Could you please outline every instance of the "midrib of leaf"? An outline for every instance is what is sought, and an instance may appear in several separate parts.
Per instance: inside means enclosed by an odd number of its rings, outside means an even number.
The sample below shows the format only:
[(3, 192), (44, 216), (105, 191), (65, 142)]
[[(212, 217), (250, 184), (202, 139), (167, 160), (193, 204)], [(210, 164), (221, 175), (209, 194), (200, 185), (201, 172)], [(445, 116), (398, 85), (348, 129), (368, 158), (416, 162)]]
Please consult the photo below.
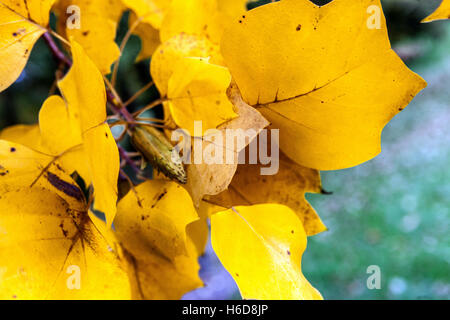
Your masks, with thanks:
[[(305, 93), (302, 93), (298, 95), (291, 97), (283, 99), (275, 99), (274, 101), (266, 103), (260, 104), (262, 103), (258, 103), (253, 106), (255, 108), (267, 108), (271, 110), (274, 110), (268, 107), (270, 105), (275, 105), (279, 103), (291, 101), (302, 97), (307, 96), (324, 88), (342, 78), (361, 67), (375, 59), (367, 59), (360, 64), (351, 69), (346, 71), (335, 78), (329, 81), (323, 85), (319, 87), (315, 87), (315, 88)], [(383, 53), (385, 52), (392, 51), (391, 47), (387, 48)]]
[[(275, 100), (275, 101), (263, 104), (257, 104), (253, 107), (257, 109), (259, 108), (263, 108), (269, 111), (273, 112), (277, 114), (284, 119), (299, 125), (307, 129), (315, 132), (319, 134), (323, 134), (323, 133), (312, 128), (307, 126), (304, 124), (296, 120), (290, 118), (273, 108), (272, 106), (275, 106), (279, 103), (291, 101), (305, 96), (309, 96), (311, 98), (318, 100), (318, 98), (309, 95), (320, 90), (324, 88), (345, 76), (368, 63), (372, 60), (368, 59), (359, 65), (349, 70), (330, 81), (320, 87), (315, 88), (308, 92), (300, 94), (296, 96), (280, 100)], [(392, 51), (391, 47), (384, 52)], [(338, 103), (334, 105), (339, 105)]]
[[(269, 241), (265, 239), (262, 235), (258, 233), (248, 221), (233, 207), (230, 209), (237, 214), (247, 225), (254, 234), (260, 239), (264, 246), (268, 248), (269, 252), (273, 252), (274, 254), (279, 260), (284, 261), (286, 260), (286, 257), (275, 248), (277, 247)], [(283, 270), (285, 274), (288, 274), (291, 279), (296, 279), (296, 281), (292, 281), (294, 286), (300, 294), (304, 297), (300, 286), (298, 286), (297, 282), (298, 281), (301, 281), (301, 277), (293, 271), (286, 268), (283, 263), (277, 265)], [(282, 293), (279, 285), (278, 277), (275, 277), (278, 288), (278, 292)]]
[[(48, 29), (33, 21), (29, 16), (27, 17), (24, 16), (9, 6), (4, 3), (4, 2), (0, 0), (0, 5), (2, 5), (7, 9), (20, 17), (30, 23), (43, 30), (48, 31)], [(28, 2), (24, 1), (25, 4), (27, 9), (27, 13), (29, 14), (28, 9), (27, 3)]]
[(12, 46), (20, 41), (26, 37), (35, 33), (38, 31), (43, 31), (39, 29), (36, 29), (30, 32), (25, 34), (19, 38), (15, 38), (15, 40), (14, 41), (9, 43), (0, 49), (1, 50), (3, 50), (11, 46)]

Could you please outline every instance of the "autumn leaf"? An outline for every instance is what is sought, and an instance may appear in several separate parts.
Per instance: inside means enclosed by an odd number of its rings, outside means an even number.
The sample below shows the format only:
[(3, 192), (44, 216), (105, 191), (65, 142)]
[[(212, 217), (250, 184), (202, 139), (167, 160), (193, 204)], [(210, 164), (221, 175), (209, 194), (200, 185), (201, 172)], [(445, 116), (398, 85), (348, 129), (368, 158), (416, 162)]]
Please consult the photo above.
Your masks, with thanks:
[(61, 97), (55, 95), (48, 98), (43, 104), (39, 113), (39, 125), (18, 125), (7, 128), (0, 132), (0, 139), (20, 144), (33, 150), (53, 157), (53, 159), (57, 159), (62, 168), (69, 173), (77, 172), (84, 180), (87, 185), (91, 184), (90, 169), (85, 160), (85, 154), (79, 131), (73, 121), (70, 121), (65, 102)]
[(221, 12), (227, 15), (228, 17), (233, 18), (236, 16), (240, 15), (247, 11), (247, 6), (246, 8), (247, 3), (254, 2), (257, 0), (249, 0), (251, 1), (245, 0), (216, 0), (217, 2), (219, 12)]
[(122, 0), (122, 4), (131, 10), (129, 21), (129, 29), (134, 34), (139, 36), (141, 41), (141, 50), (137, 60), (138, 61), (148, 58), (151, 56), (160, 43), (160, 30), (163, 19), (170, 5), (170, 1), (162, 0)]
[[(2, 214), (0, 218), (0, 287), (0, 298), (5, 299), (130, 299), (130, 285), (126, 273), (120, 266), (116, 251), (112, 250), (91, 221), (88, 215), (86, 201), (82, 192), (71, 178), (63, 171), (56, 161), (52, 164), (44, 174), (37, 180), (44, 166), (48, 164), (51, 157), (35, 152), (23, 146), (0, 140), (0, 210)], [(78, 282), (74, 277), (79, 276), (80, 287), (76, 290), (70, 286)]]
[(211, 239), (213, 248), (223, 265), (236, 282), (244, 299), (275, 300), (309, 300), (322, 299), (320, 293), (306, 280), (301, 271), (301, 259), (307, 243), (307, 237), (301, 222), (292, 210), (285, 206), (273, 204), (267, 204), (248, 207), (238, 207), (213, 215), (211, 219)]
[(74, 121), (70, 117), (66, 103), (61, 97), (55, 95), (48, 98), (44, 103), (39, 113), (40, 143), (41, 151), (58, 158), (60, 164), (69, 173), (77, 172), (83, 179), (86, 185), (90, 185), (92, 181), (91, 176), (91, 170), (86, 160), (86, 152), (84, 147), (79, 125), (78, 121)]
[(320, 8), (307, 0), (285, 0), (258, 7), (234, 22), (224, 34), (221, 47), (224, 59), (246, 102), (259, 110), (275, 127), (280, 129), (280, 148), (292, 159), (303, 166), (323, 170), (341, 169), (357, 165), (374, 157), (380, 152), (380, 136), (383, 128), (426, 84), (424, 80), (409, 70), (391, 48), (388, 38), (384, 16), (381, 20), (380, 29), (368, 27), (367, 8), (372, 5), (382, 8), (379, 0), (368, 0), (352, 1), (336, 0)]
[[(81, 45), (89, 57), (95, 64), (102, 74), (109, 74), (111, 70), (111, 66), (119, 57), (120, 53), (119, 48), (115, 41), (118, 22), (125, 8), (122, 5), (121, 0), (98, 0), (94, 1), (88, 0), (58, 0), (54, 8), (58, 16), (58, 31), (67, 38), (71, 37)], [(78, 6), (80, 14), (80, 28), (74, 28), (68, 21), (71, 17), (66, 10), (72, 5)]]
[(161, 28), (162, 21), (167, 10), (170, 4), (170, 1), (164, 0), (122, 0), (122, 3), (128, 8), (132, 10), (137, 17), (141, 19), (143, 23), (148, 23), (154, 28), (158, 30)]
[[(218, 129), (222, 137), (226, 137), (226, 130), (234, 129), (239, 134), (244, 134), (244, 144), (233, 143), (233, 149), (228, 149), (226, 141), (214, 141), (213, 136), (202, 138), (202, 148), (193, 152), (201, 152), (202, 157), (208, 150), (213, 149), (208, 155), (215, 156), (216, 147), (222, 149), (222, 159), (216, 163), (207, 163), (205, 160), (200, 163), (192, 163), (187, 166), (187, 173), (188, 177), (187, 184), (187, 188), (191, 195), (196, 206), (199, 206), (201, 198), (206, 195), (216, 195), (227, 189), (228, 185), (230, 184), (238, 166), (239, 153), (249, 144), (253, 141), (263, 129), (269, 125), (266, 119), (257, 111), (246, 104), (242, 99), (236, 85), (231, 85), (227, 93), (230, 100), (233, 104), (239, 117), (231, 121), (220, 126)], [(233, 156), (232, 161), (227, 160), (227, 153), (231, 152)]]
[(134, 12), (131, 12), (129, 18), (129, 29), (135, 28), (132, 33), (139, 37), (141, 41), (141, 49), (136, 61), (140, 61), (151, 57), (160, 44), (159, 30), (155, 29), (151, 24), (141, 22)]
[(133, 284), (133, 297), (141, 299), (179, 299), (185, 293), (202, 285), (201, 281), (198, 276), (199, 266), (197, 261), (198, 253), (193, 241), (187, 234), (187, 227), (199, 219), (188, 193), (176, 183), (162, 180), (155, 180), (143, 183), (136, 188), (135, 193), (131, 191), (118, 203), (118, 213), (115, 223), (118, 238), (128, 255), (130, 278)]
[(58, 86), (62, 92), (63, 96), (68, 104), (68, 111), (71, 119), (78, 119), (80, 129), (82, 133), (106, 121), (106, 93), (103, 78), (101, 74), (91, 59), (87, 55), (81, 45), (72, 38), (71, 43), (71, 47), (73, 59), (73, 65), (66, 76), (58, 82)]
[(0, 140), (4, 140), (12, 142), (23, 145), (31, 149), (38, 151), (42, 151), (41, 143), (41, 139), (39, 125), (36, 124), (32, 125), (17, 125), (6, 128), (0, 132)]
[(102, 75), (77, 42), (72, 39), (71, 43), (73, 60), (73, 66), (63, 80), (59, 81), (58, 85), (67, 103), (69, 119), (78, 124), (78, 129), (69, 124), (74, 132), (81, 132), (86, 159), (90, 169), (90, 176), (94, 189), (94, 209), (104, 213), (110, 225), (113, 220), (116, 212), (117, 190), (117, 183), (120, 166), (119, 154), (115, 140), (106, 122), (106, 94)]
[(231, 82), (231, 76), (225, 67), (212, 64), (202, 58), (185, 58), (179, 60), (169, 81), (168, 86), (168, 103), (174, 122), (181, 128), (186, 129), (193, 137), (196, 133), (194, 127), (195, 121), (202, 120), (202, 131), (197, 133), (197, 136), (203, 136), (206, 131), (210, 129), (216, 129), (222, 124), (231, 120), (237, 117), (232, 104), (228, 99), (226, 92)]
[[(39, 125), (15, 125), (0, 133), (0, 299), (178, 299), (204, 284), (199, 276), (199, 257), (204, 254), (209, 238), (219, 259), (238, 285), (243, 299), (309, 300), (323, 298), (302, 274), (302, 261), (308, 238), (326, 230), (324, 223), (305, 197), (305, 193), (323, 193), (319, 171), (353, 167), (376, 156), (380, 151), (380, 139), (383, 127), (427, 85), (423, 79), (409, 70), (391, 48), (380, 0), (335, 0), (321, 7), (308, 0), (273, 1), (247, 12), (248, 0), (0, 0), (0, 93), (18, 79), (38, 38), (42, 36), (56, 63), (54, 83), (39, 112)], [(151, 81), (136, 92), (128, 92), (133, 80), (124, 88), (116, 87), (118, 62), (133, 34), (140, 38), (141, 48), (137, 61), (150, 58)], [(448, 0), (443, 0), (441, 6), (425, 22), (448, 18)], [(118, 24), (124, 22), (129, 26), (120, 46), (116, 43)], [(56, 14), (56, 31), (48, 29), (50, 13)], [(69, 24), (79, 17), (80, 29)], [(110, 126), (124, 131), (113, 136)], [(161, 94), (157, 98), (152, 91), (153, 83)], [(260, 164), (256, 164), (253, 151), (258, 151)], [(280, 154), (275, 142), (279, 130)], [(273, 130), (268, 140), (263, 129)], [(121, 19), (127, 10), (128, 22)], [(115, 69), (109, 81), (112, 63)], [(181, 151), (177, 158), (172, 151)]]
[(50, 9), (55, 0), (30, 0), (25, 2), (17, 0), (3, 0), (0, 4), (0, 61), (2, 61), (0, 68), (0, 92), (4, 91), (8, 87), (17, 80), (26, 65), (31, 52), (37, 40), (47, 31), (46, 28), (48, 24)]
[(215, 31), (217, 21), (214, 17), (217, 11), (217, 5), (216, 1), (204, 0), (172, 0), (162, 23), (161, 30), (161, 41), (164, 42), (176, 35), (183, 33), (190, 35), (203, 36), (211, 40), (216, 39), (215, 35), (211, 36), (210, 33)]
[[(294, 211), (301, 221), (308, 236), (317, 234), (326, 230), (325, 226), (318, 215), (305, 198), (305, 193), (321, 193), (322, 189), (320, 175), (318, 171), (300, 166), (286, 157), (284, 154), (280, 154), (279, 165), (279, 170), (277, 174), (272, 176), (263, 176), (260, 172), (262, 165), (243, 164), (238, 166), (236, 173), (228, 189), (216, 196), (208, 197), (208, 203), (212, 203), (221, 207), (229, 208), (236, 206), (270, 203), (274, 203), (286, 205)], [(220, 208), (214, 208), (209, 212), (222, 211)]]
[[(130, 232), (120, 227), (126, 220), (127, 228), (133, 229), (133, 233), (128, 240), (130, 243), (129, 250), (143, 254), (150, 250), (155, 250), (162, 253), (171, 259), (177, 256), (187, 254), (186, 243), (187, 239), (186, 230), (186, 226), (198, 219), (197, 213), (187, 192), (179, 185), (173, 182), (161, 180), (154, 180), (140, 185), (136, 189), (137, 195), (133, 192), (129, 192), (127, 196), (120, 201), (118, 205), (118, 215), (115, 221), (119, 236), (121, 232)], [(144, 243), (141, 239), (145, 236), (148, 242)], [(178, 210), (181, 206), (184, 210)], [(136, 244), (136, 248), (131, 246)]]
[(161, 27), (161, 40), (164, 42), (176, 35), (182, 33), (204, 37), (211, 41), (212, 43), (219, 44), (225, 27), (231, 18), (244, 13), (246, 10), (245, 4), (248, 2), (244, 0), (172, 0), (165, 14)]
[(439, 7), (429, 16), (422, 21), (423, 22), (433, 22), (431, 21), (450, 19), (450, 0), (442, 0), (442, 1)]
[[(15, 128), (21, 132), (10, 131), (9, 135), (12, 141), (23, 143), (34, 149), (51, 155), (59, 159), (63, 168), (70, 173), (77, 171), (88, 185), (92, 182), (94, 189), (94, 208), (104, 213), (111, 224), (116, 212), (117, 190), (117, 184), (120, 162), (116, 142), (106, 122), (106, 94), (102, 76), (94, 64), (89, 58), (79, 44), (73, 40), (71, 44), (74, 61), (73, 65), (66, 77), (57, 83), (66, 101), (57, 96), (51, 96), (44, 103), (40, 113), (39, 134), (28, 142), (17, 138), (18, 134), (23, 133), (24, 128)], [(2, 134), (2, 139), (8, 139), (8, 135)]]
[(184, 58), (188, 57), (209, 58), (210, 63), (218, 65), (222, 65), (223, 62), (218, 48), (206, 39), (198, 36), (188, 35), (182, 33), (171, 38), (159, 46), (152, 58), (151, 63), (151, 76), (161, 95), (163, 98), (167, 95), (169, 80), (173, 74), (175, 66)]
[(208, 219), (200, 217), (198, 220), (191, 223), (186, 227), (186, 231), (190, 240), (194, 243), (198, 256), (202, 256), (205, 252), (206, 246), (208, 242), (209, 238), (209, 232)]

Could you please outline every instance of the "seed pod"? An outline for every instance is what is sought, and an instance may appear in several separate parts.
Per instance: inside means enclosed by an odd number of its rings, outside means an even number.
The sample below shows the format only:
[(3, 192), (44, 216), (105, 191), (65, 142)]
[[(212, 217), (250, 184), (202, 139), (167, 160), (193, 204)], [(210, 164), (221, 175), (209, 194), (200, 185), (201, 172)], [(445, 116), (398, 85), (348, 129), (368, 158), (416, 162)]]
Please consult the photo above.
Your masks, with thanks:
[(152, 127), (146, 126), (137, 126), (132, 129), (132, 135), (131, 140), (136, 149), (141, 152), (146, 160), (170, 179), (175, 180), (185, 185), (187, 181), (187, 175), (179, 155), (174, 156), (178, 158), (172, 159), (173, 155), (172, 152), (174, 147), (172, 145), (164, 135), (164, 134)]

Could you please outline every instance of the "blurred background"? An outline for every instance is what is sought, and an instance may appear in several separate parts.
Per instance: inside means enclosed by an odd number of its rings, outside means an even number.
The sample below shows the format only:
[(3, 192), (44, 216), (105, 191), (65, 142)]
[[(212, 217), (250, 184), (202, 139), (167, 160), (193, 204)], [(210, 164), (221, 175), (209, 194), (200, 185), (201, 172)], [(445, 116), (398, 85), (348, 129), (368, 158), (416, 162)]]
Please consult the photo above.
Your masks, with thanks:
[[(316, 209), (330, 230), (310, 238), (302, 263), (305, 276), (327, 299), (450, 299), (450, 243), (449, 228), (450, 204), (450, 21), (440, 21), (429, 24), (419, 22), (437, 8), (441, 0), (383, 0), (383, 4), (394, 49), (404, 60), (412, 70), (420, 74), (428, 83), (428, 88), (418, 95), (409, 106), (386, 127), (382, 139), (383, 151), (379, 157), (356, 168), (322, 174), (325, 189), (334, 193), (330, 196), (308, 195), (308, 199)], [(29, 63), (18, 81), (11, 87), (0, 95), (0, 129), (10, 125), (36, 123), (40, 107), (54, 84), (54, 73), (57, 67), (44, 42), (40, 40), (33, 50)], [(240, 295), (232, 279), (222, 267), (210, 248), (201, 260), (201, 275), (207, 286), (186, 295), (186, 299), (239, 299)], [(134, 62), (140, 49), (140, 40), (133, 36), (126, 49), (119, 68), (118, 93), (126, 100), (151, 80), (149, 73), (149, 61)], [(372, 264), (381, 268), (381, 290), (369, 290), (366, 285), (367, 269)], [(156, 99), (159, 95), (153, 87), (129, 107), (134, 109)], [(117, 38), (119, 43), (126, 32), (128, 14), (122, 19)], [(318, 5), (331, 2), (315, 0)], [(251, 7), (271, 1), (259, 1)], [(160, 110), (155, 110), (157, 116), (161, 116)]]

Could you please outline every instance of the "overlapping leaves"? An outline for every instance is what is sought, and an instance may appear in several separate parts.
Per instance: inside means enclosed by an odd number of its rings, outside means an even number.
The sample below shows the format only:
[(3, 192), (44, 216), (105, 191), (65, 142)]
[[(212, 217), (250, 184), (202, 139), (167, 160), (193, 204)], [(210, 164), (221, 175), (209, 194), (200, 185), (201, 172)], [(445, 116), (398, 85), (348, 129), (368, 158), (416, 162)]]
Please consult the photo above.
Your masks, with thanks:
[[(58, 15), (58, 33), (73, 64), (65, 77), (57, 82), (61, 95), (50, 96), (41, 107), (38, 125), (13, 127), (3, 131), (0, 138), (0, 219), (0, 296), (6, 298), (84, 298), (180, 299), (183, 294), (200, 286), (198, 255), (203, 253), (208, 232), (207, 219), (211, 219), (212, 245), (222, 263), (236, 281), (244, 299), (322, 299), (320, 293), (310, 285), (301, 272), (301, 259), (308, 237), (324, 231), (326, 227), (304, 197), (307, 192), (322, 193), (319, 170), (340, 169), (357, 165), (374, 157), (380, 152), (380, 136), (383, 128), (426, 84), (420, 77), (409, 70), (391, 49), (383, 16), (380, 29), (367, 27), (367, 8), (374, 5), (381, 8), (380, 0), (334, 1), (320, 8), (307, 0), (284, 0), (266, 5), (245, 13), (245, 0), (192, 0), (86, 1), (82, 0), (36, 1), (0, 1), (0, 91), (5, 90), (19, 77), (38, 38), (47, 32), (50, 8)], [(211, 132), (222, 133), (229, 129), (254, 130), (243, 145), (232, 149), (234, 162), (190, 164), (186, 167), (188, 179), (185, 187), (166, 180), (151, 180), (134, 187), (119, 200), (117, 183), (122, 166), (116, 142), (107, 123), (107, 99), (103, 75), (108, 75), (123, 53), (115, 42), (117, 23), (125, 10), (130, 10), (129, 31), (141, 37), (142, 48), (138, 60), (152, 56), (150, 73), (160, 93), (165, 114), (163, 126), (169, 136), (173, 129), (182, 128), (195, 139), (203, 141), (202, 153), (214, 144)], [(271, 129), (280, 129), (280, 169), (275, 176), (260, 176), (259, 166), (238, 164), (239, 156), (269, 124)], [(70, 265), (81, 266), (83, 288), (79, 291), (69, 291), (63, 275)], [(81, 29), (71, 29), (65, 24), (69, 5), (78, 5), (82, 13)], [(447, 18), (449, 0), (444, 0), (441, 7), (425, 21)], [(88, 188), (84, 190), (71, 178), (75, 172)], [(92, 213), (98, 210), (105, 215), (106, 224)], [(202, 121), (202, 131), (195, 132), (194, 121)], [(110, 228), (114, 220), (115, 232)]]

